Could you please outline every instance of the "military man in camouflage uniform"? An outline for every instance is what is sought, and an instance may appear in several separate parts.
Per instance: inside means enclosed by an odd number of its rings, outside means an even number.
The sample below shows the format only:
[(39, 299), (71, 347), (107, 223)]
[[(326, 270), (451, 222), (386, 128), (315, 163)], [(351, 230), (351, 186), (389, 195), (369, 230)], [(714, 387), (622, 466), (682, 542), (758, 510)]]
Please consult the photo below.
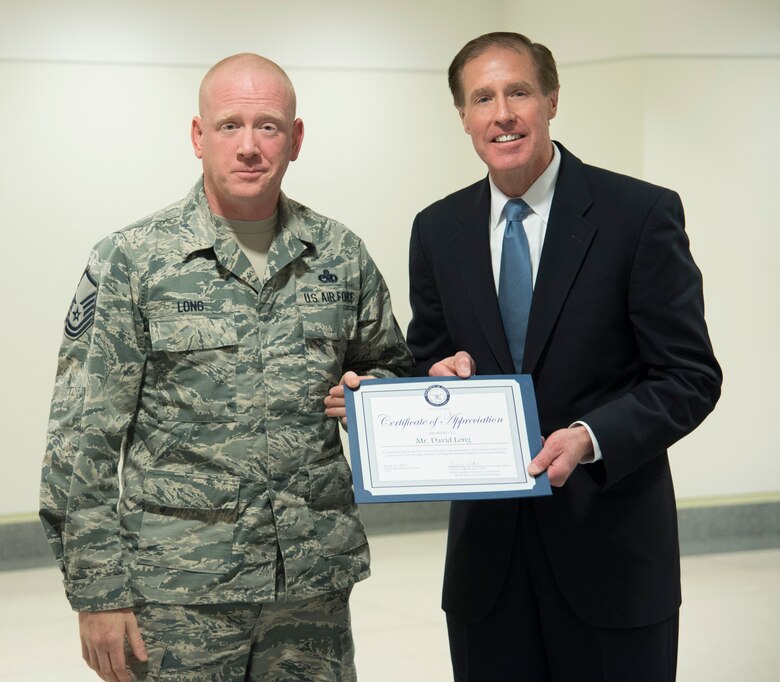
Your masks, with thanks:
[(58, 365), (42, 480), (40, 515), (61, 571), (70, 603), (79, 613), (83, 656), (103, 680), (347, 680), (355, 677), (348, 604), (351, 586), (369, 575), (369, 551), (352, 493), (350, 471), (341, 449), (337, 420), (325, 415), (323, 401), (331, 385), (363, 375), (386, 376), (410, 374), (413, 363), (393, 316), (387, 287), (360, 239), (342, 226), (281, 194), (282, 176), (302, 145), (303, 123), (295, 117), (295, 95), (289, 79), (277, 65), (257, 55), (243, 54), (225, 59), (210, 70), (200, 88), (200, 116), (193, 118), (192, 141), (205, 173), (186, 198), (106, 238), (93, 249), (69, 311)]

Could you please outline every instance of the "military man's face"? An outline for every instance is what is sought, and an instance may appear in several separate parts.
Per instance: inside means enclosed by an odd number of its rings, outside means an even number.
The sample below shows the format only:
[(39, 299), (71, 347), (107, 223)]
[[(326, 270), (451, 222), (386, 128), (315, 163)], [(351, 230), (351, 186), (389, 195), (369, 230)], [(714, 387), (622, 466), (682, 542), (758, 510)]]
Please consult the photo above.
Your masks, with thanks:
[(205, 192), (212, 211), (224, 217), (240, 220), (256, 220), (269, 217), (276, 209), (282, 181), (289, 162), (297, 158), (303, 138), (303, 122), (294, 118), (294, 99), (287, 83), (272, 71), (255, 68), (239, 68), (217, 73), (210, 82), (202, 99), (201, 116), (192, 120), (192, 141), (196, 156), (202, 160)]
[(475, 150), (488, 167), (494, 181), (508, 196), (520, 196), (544, 170), (552, 159), (552, 145), (549, 133), (549, 121), (556, 115), (558, 94), (557, 90), (544, 94), (540, 85), (532, 55), (501, 47), (491, 47), (477, 57), (466, 63), (461, 74), (461, 83), (464, 95), (464, 105), (458, 108), (464, 129), (471, 137)]

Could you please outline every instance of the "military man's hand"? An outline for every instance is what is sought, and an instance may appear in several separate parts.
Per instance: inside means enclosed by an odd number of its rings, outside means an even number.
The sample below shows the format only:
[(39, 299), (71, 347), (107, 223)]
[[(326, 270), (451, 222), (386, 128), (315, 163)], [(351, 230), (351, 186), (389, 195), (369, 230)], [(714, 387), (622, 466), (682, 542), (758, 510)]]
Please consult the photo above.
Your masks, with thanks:
[(83, 658), (102, 680), (109, 682), (130, 682), (130, 677), (126, 667), (124, 648), (124, 641), (126, 637), (134, 656), (141, 662), (147, 661), (147, 655), (134, 613), (130, 608), (97, 612), (79, 612), (79, 624)]
[(429, 370), (429, 376), (457, 376), (461, 378), (468, 378), (476, 373), (476, 364), (470, 354), (464, 351), (458, 351), (455, 355), (444, 359), (434, 364)]
[(356, 390), (361, 380), (371, 379), (376, 378), (370, 375), (358, 376), (354, 371), (348, 371), (342, 377), (339, 384), (331, 388), (324, 401), (326, 407), (325, 412), (328, 417), (336, 417), (340, 419), (342, 425), (346, 430), (347, 424), (346, 411), (344, 393), (344, 385)]
[(550, 484), (555, 487), (563, 486), (574, 469), (581, 462), (590, 461), (593, 457), (593, 445), (589, 434), (586, 428), (582, 426), (575, 426), (570, 428), (557, 430), (544, 440), (543, 448), (532, 461), (528, 468), (528, 473), (534, 477), (546, 470), (549, 478)]

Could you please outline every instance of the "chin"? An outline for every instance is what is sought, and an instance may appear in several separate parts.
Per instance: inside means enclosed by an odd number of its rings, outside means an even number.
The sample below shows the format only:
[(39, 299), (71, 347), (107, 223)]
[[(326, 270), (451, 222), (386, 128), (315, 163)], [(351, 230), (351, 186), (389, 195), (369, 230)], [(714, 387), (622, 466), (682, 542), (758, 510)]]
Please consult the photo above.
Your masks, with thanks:
[(254, 198), (262, 195), (266, 187), (265, 183), (256, 181), (249, 183), (245, 182), (231, 187), (231, 195), (238, 199)]
[(487, 164), (490, 170), (496, 173), (510, 173), (522, 169), (528, 165), (528, 159), (522, 158), (510, 158), (512, 159), (502, 158), (503, 159), (496, 160), (492, 163)]

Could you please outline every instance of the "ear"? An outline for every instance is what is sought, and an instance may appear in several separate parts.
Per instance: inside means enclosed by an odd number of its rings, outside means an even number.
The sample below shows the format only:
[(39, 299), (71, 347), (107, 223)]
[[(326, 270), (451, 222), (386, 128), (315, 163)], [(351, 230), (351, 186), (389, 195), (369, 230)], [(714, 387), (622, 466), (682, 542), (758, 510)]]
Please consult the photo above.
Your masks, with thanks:
[(203, 125), (201, 118), (197, 116), (192, 118), (191, 131), (191, 140), (195, 154), (198, 159), (202, 159), (203, 152), (202, 149)]
[(547, 95), (549, 106), (549, 112), (548, 121), (556, 117), (557, 111), (559, 91), (559, 88), (557, 88)]
[(465, 108), (461, 106), (456, 106), (464, 131), (468, 134), (470, 134), (469, 126), (466, 120), (466, 115)]
[(304, 125), (302, 119), (298, 118), (293, 121), (292, 136), (292, 147), (290, 160), (295, 161), (298, 157), (302, 145), (304, 134)]

